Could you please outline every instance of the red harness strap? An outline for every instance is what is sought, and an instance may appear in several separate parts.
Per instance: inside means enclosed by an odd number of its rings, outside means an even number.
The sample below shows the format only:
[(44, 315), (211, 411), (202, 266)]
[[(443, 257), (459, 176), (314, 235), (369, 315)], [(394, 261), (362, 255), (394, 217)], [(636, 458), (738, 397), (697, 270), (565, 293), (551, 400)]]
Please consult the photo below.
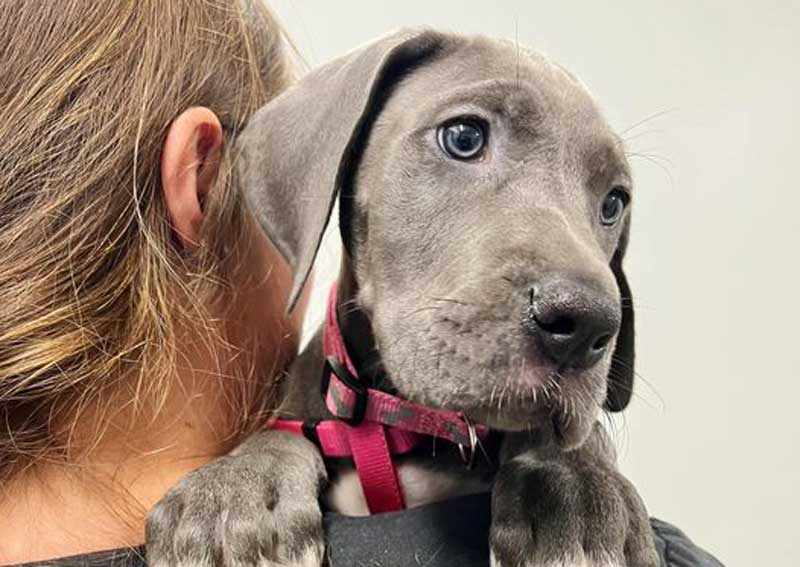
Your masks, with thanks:
[(465, 461), (472, 461), (477, 442), (489, 433), (486, 427), (472, 424), (463, 413), (425, 407), (367, 387), (358, 380), (357, 372), (347, 352), (338, 323), (336, 287), (335, 283), (329, 297), (323, 332), (323, 352), (326, 358), (325, 373), (322, 383), (322, 394), (329, 412), (337, 419), (309, 423), (279, 419), (272, 428), (306, 436), (315, 441), (325, 457), (352, 457), (357, 470), (370, 513), (378, 513), (405, 509), (405, 504), (391, 455), (407, 453), (420, 444), (424, 437), (433, 436), (458, 444)]

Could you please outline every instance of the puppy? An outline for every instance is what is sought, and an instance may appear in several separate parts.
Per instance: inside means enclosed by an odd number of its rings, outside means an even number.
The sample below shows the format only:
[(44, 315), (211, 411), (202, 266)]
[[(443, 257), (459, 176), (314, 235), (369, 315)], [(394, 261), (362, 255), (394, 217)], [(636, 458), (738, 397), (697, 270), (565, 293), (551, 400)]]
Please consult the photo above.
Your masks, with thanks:
[[(319, 68), (256, 114), (238, 141), (240, 182), (261, 225), (289, 262), (295, 275), (291, 304), (295, 303), (312, 267), (319, 244), (337, 198), (344, 255), (331, 314), (360, 385), (404, 403), (462, 420), (471, 442), (447, 443), (429, 435), (393, 460), (402, 504), (409, 506), (491, 488), (493, 499), (490, 545), (493, 566), (657, 566), (646, 510), (633, 487), (616, 469), (614, 451), (597, 419), (602, 410), (620, 411), (629, 403), (633, 382), (633, 310), (622, 262), (628, 238), (632, 180), (620, 140), (612, 133), (583, 85), (555, 62), (507, 42), (425, 31), (395, 33)], [(320, 498), (331, 508), (351, 515), (376, 511), (349, 458), (322, 460), (317, 445), (302, 436), (274, 430), (255, 435), (229, 455), (186, 477), (152, 510), (148, 522), (148, 558), (151, 564), (320, 565), (324, 557)], [(321, 382), (349, 371), (326, 366), (320, 332), (292, 366), (284, 383), (284, 415), (305, 420), (330, 419), (337, 406), (317, 396)]]

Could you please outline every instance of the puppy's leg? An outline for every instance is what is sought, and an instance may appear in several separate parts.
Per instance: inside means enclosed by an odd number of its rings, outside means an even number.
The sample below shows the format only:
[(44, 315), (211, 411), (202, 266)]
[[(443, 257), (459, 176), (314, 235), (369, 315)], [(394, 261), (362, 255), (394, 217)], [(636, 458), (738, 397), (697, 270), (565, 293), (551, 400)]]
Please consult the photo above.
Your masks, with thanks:
[(147, 560), (150, 567), (203, 566), (245, 567), (249, 566), (316, 567), (322, 564), (324, 549), (322, 517), (317, 497), (326, 478), (323, 461), (316, 448), (308, 440), (283, 432), (270, 431), (256, 434), (231, 453), (188, 475), (167, 493), (147, 515)]
[(580, 448), (567, 452), (554, 450), (550, 444), (520, 450), (500, 467), (493, 493), (491, 536), (492, 567), (657, 567), (659, 563), (645, 508), (634, 488), (615, 468), (613, 451), (604, 430), (597, 423), (589, 440)]

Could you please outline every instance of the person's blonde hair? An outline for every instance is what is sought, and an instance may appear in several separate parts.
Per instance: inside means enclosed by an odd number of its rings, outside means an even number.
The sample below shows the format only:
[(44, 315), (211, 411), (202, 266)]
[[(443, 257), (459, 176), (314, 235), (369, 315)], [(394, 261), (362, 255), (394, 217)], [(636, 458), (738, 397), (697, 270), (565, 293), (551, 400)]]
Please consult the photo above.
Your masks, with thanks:
[[(232, 180), (231, 139), (254, 111), (287, 85), (292, 76), (282, 31), (262, 0), (63, 0), (49, 1), (0, 2), (0, 312), (0, 482), (19, 467), (42, 458), (69, 458), (72, 431), (85, 410), (121, 394), (128, 405), (163, 396), (176, 365), (178, 336), (185, 321), (208, 325), (210, 340), (223, 341), (204, 307), (228, 282), (248, 215)], [(226, 236), (205, 239), (197, 252), (186, 256), (174, 242), (160, 186), (160, 152), (169, 125), (184, 110), (193, 106), (207, 106), (220, 117), (225, 133), (218, 184), (205, 205), (205, 231)]]

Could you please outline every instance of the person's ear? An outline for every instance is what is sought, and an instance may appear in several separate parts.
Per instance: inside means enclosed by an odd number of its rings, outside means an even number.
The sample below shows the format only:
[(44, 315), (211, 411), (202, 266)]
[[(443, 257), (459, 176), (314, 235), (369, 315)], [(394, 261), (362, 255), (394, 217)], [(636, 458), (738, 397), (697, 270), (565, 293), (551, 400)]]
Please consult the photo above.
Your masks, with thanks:
[(185, 111), (172, 122), (162, 149), (161, 170), (161, 178), (165, 201), (174, 232), (184, 249), (191, 250), (197, 246), (201, 226), (204, 219), (204, 207), (206, 199), (216, 180), (219, 168), (219, 159), (222, 142), (222, 129), (220, 121), (213, 111), (204, 107), (194, 107)]

